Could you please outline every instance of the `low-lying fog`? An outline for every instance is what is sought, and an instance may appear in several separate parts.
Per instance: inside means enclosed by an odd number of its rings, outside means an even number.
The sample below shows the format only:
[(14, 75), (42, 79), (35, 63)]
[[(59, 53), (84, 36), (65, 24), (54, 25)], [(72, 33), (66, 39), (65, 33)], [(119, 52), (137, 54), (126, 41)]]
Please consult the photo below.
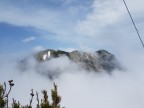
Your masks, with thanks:
[[(142, 54), (134, 54), (128, 53), (128, 54), (121, 56), (118, 58), (123, 66), (125, 67), (125, 71), (115, 71), (110, 75), (106, 73), (100, 73), (88, 72), (81, 70), (78, 66), (74, 64), (65, 57), (52, 60), (49, 62), (44, 64), (42, 68), (52, 70), (58, 69), (61, 70), (60, 76), (53, 80), (48, 79), (45, 75), (47, 73), (37, 73), (35, 69), (35, 62), (33, 59), (29, 60), (30, 68), (25, 72), (20, 72), (17, 66), (17, 61), (19, 57), (13, 57), (12, 54), (10, 58), (5, 55), (0, 55), (0, 84), (13, 78), (15, 86), (12, 89), (10, 96), (10, 101), (13, 98), (20, 101), (22, 105), (28, 104), (30, 99), (30, 95), (31, 89), (34, 89), (34, 92), (38, 91), (41, 98), (41, 90), (45, 89), (48, 90), (49, 94), (50, 95), (50, 91), (53, 86), (53, 81), (58, 85), (58, 89), (59, 93), (62, 98), (61, 105), (67, 108), (144, 108), (144, 73), (143, 69), (144, 55)], [(33, 106), (37, 104), (34, 96)], [(51, 98), (49, 95), (49, 100)]]

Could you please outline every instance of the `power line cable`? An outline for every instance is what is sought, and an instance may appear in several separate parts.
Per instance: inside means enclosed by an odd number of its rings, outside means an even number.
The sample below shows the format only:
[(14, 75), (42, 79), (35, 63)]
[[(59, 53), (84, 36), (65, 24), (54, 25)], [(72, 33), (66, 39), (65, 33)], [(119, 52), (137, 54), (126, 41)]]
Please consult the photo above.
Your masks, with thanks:
[(139, 32), (136, 26), (131, 14), (127, 5), (125, 1), (126, 0), (123, 0), (125, 6), (127, 10), (133, 24), (139, 38), (143, 47), (144, 47), (144, 44)]

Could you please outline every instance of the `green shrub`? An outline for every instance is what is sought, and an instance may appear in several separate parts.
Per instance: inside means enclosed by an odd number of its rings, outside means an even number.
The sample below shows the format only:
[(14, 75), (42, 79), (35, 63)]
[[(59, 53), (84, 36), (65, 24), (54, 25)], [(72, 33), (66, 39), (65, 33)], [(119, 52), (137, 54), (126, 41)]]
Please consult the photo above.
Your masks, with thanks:
[[(50, 103), (48, 99), (48, 94), (46, 90), (43, 90), (42, 92), (43, 96), (43, 100), (42, 98), (40, 102), (39, 96), (37, 91), (36, 93), (36, 97), (37, 103), (36, 108), (62, 108), (60, 107), (61, 97), (58, 95), (57, 86), (54, 82), (54, 86), (53, 84), (54, 88), (52, 89), (51, 90), (51, 96), (52, 102)], [(6, 89), (6, 85), (5, 81), (3, 85), (0, 84), (0, 108), (8, 108), (9, 106), (8, 107), (9, 103), (8, 104), (9, 100), (9, 95), (13, 86), (14, 86), (13, 80), (9, 80), (8, 83), (9, 81), (9, 89), (7, 93)], [(14, 98), (13, 101), (14, 102), (10, 105), (13, 105), (10, 107), (15, 108), (32, 108), (32, 104), (33, 98), (35, 95), (33, 91), (33, 89), (32, 89), (30, 94), (31, 98), (29, 104), (22, 106), (18, 100), (17, 102)]]

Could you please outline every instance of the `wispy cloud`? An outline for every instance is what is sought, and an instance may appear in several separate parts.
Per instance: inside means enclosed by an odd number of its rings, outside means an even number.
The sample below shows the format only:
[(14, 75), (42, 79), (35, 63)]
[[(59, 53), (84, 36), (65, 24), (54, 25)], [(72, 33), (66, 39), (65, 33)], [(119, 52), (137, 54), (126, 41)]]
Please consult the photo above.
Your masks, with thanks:
[(32, 49), (36, 52), (41, 51), (45, 49), (43, 46), (39, 45), (37, 46), (36, 46)]
[[(117, 43), (124, 42), (126, 44), (122, 46), (127, 46), (127, 44), (125, 40), (129, 39), (131, 40), (128, 47), (129, 47), (133, 48), (135, 44), (133, 42), (137, 39), (131, 37), (135, 36), (135, 32), (132, 25), (126, 10), (124, 6), (122, 1), (116, 0), (108, 0), (110, 1), (105, 0), (101, 1), (102, 0), (91, 0), (91, 3), (90, 3), (86, 1), (84, 3), (80, 0), (78, 1), (74, 0), (70, 0), (69, 2), (66, 0), (61, 0), (64, 1), (59, 4), (62, 5), (58, 8), (60, 9), (55, 8), (57, 3), (52, 3), (53, 6), (49, 6), (38, 5), (30, 3), (28, 7), (23, 9), (20, 5), (22, 3), (18, 3), (19, 5), (15, 5), (11, 3), (12, 2), (6, 4), (2, 2), (0, 5), (0, 13), (2, 13), (0, 16), (0, 22), (4, 22), (16, 25), (18, 26), (33, 27), (40, 31), (42, 30), (46, 31), (44, 35), (43, 33), (41, 36), (46, 37), (50, 40), (54, 40), (58, 41), (71, 43), (76, 46), (78, 47), (82, 45), (85, 45), (85, 47), (89, 47), (94, 49), (99, 48), (107, 48), (120, 49)], [(143, 14), (144, 10), (143, 5), (142, 5), (144, 1), (143, 0), (140, 0), (136, 1), (127, 1), (129, 7), (132, 14), (133, 15), (137, 25), (139, 25), (139, 29), (141, 29), (141, 33), (143, 33), (141, 25), (142, 25), (143, 19)], [(54, 35), (48, 35), (47, 32), (50, 32), (56, 34)], [(24, 3), (24, 5), (28, 4), (30, 2), (28, 1)], [(139, 7), (135, 8), (135, 3)]]
[(35, 40), (37, 38), (35, 37), (31, 36), (33, 37), (29, 37), (22, 40), (22, 42), (27, 43)]
[[(0, 18), (0, 22), (5, 22), (19, 26), (31, 27), (38, 28), (37, 30), (42, 31), (40, 30), (45, 30), (45, 37), (49, 39), (52, 39), (63, 42), (67, 42), (72, 43), (78, 46), (80, 45), (80, 46), (84, 44), (89, 47), (107, 47), (107, 44), (111, 45), (116, 43), (115, 42), (116, 38), (123, 36), (127, 33), (128, 40), (132, 38), (131, 37), (130, 33), (135, 32), (132, 27), (130, 21), (129, 17), (124, 6), (122, 1), (116, 0), (111, 0), (107, 1), (107, 0), (102, 1), (98, 0), (94, 0), (90, 3), (86, 2), (84, 3), (79, 1), (71, 0), (71, 2), (65, 3), (68, 1), (62, 1), (60, 9), (55, 8), (56, 3), (55, 2), (53, 7), (48, 6), (44, 6), (44, 7), (36, 5), (32, 5), (27, 8), (16, 5), (14, 6), (10, 4), (12, 3), (6, 4), (2, 3), (0, 7)], [(140, 13), (142, 13), (144, 9), (142, 3), (144, 2), (141, 0), (137, 0), (139, 1), (130, 1), (132, 2), (127, 1), (129, 7), (132, 12), (135, 16), (134, 20), (138, 21), (138, 19), (142, 19), (143, 15)], [(55, 34), (57, 35), (50, 36), (52, 35), (47, 35), (47, 32), (51, 32)], [(135, 8), (135, 4), (139, 5), (137, 6), (139, 7)], [(97, 41), (97, 46), (93, 44)], [(127, 28), (131, 29), (131, 31), (126, 30)], [(25, 4), (30, 2), (28, 0)], [(119, 30), (123, 32), (119, 33)], [(78, 5), (75, 4), (80, 4)], [(85, 4), (90, 4), (88, 5)], [(136, 24), (138, 23), (137, 21)]]
[(81, 35), (85, 35), (89, 37), (94, 37), (100, 33), (102, 32), (103, 28), (108, 27), (106, 26), (112, 25), (116, 23), (120, 20), (121, 20), (124, 13), (125, 12), (121, 2), (116, 0), (112, 0), (108, 1), (104, 0), (105, 1), (99, 1), (95, 0), (95, 1), (92, 7), (93, 7), (93, 12), (92, 12), (88, 14), (87, 13), (86, 19), (82, 20), (78, 23), (77, 29), (76, 29), (79, 34)]

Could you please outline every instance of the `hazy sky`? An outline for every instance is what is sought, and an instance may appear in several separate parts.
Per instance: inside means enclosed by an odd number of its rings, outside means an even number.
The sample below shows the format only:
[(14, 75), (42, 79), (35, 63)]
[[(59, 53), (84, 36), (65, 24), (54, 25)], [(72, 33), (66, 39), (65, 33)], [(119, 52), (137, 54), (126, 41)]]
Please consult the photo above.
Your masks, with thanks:
[[(34, 69), (35, 63), (31, 62), (31, 67), (27, 73), (20, 74), (17, 68), (16, 63), (17, 58), (26, 54), (31, 55), (31, 52), (48, 48), (68, 50), (69, 51), (75, 49), (87, 51), (94, 51), (100, 49), (105, 49), (114, 54), (115, 54), (127, 71), (123, 72), (115, 71), (112, 77), (106, 74), (86, 74), (88, 73), (77, 69), (77, 66), (71, 64), (69, 60), (65, 59), (64, 60), (60, 59), (52, 61), (49, 65), (53, 70), (57, 67), (63, 70), (63, 74), (60, 78), (55, 80), (58, 85), (60, 93), (62, 97), (62, 105), (68, 108), (139, 108), (144, 108), (144, 84), (143, 86), (144, 78), (143, 68), (144, 60), (144, 50), (132, 24), (122, 0), (0, 0), (0, 83), (10, 79), (14, 80), (16, 84), (13, 90), (11, 97), (13, 97), (25, 104), (29, 101), (28, 97), (31, 87), (40, 92), (42, 88), (43, 90), (48, 88), (49, 92), (53, 83), (43, 76), (36, 74)], [(129, 8), (143, 40), (144, 40), (144, 9), (144, 0), (126, 0)]]
[[(118, 52), (122, 49), (130, 50), (135, 49), (140, 50), (142, 49), (141, 44), (137, 36), (124, 5), (122, 0), (102, 0), (104, 1), (98, 0), (36, 0), (38, 1), (32, 0), (0, 0), (0, 53), (16, 52), (36, 50), (44, 48), (67, 49), (93, 49), (91, 50), (105, 49), (109, 50), (113, 52)], [(142, 36), (142, 39), (144, 33), (142, 29), (143, 27), (143, 19), (144, 15), (142, 14), (144, 10), (143, 4), (144, 0), (126, 0), (127, 3), (130, 9), (131, 13)]]

